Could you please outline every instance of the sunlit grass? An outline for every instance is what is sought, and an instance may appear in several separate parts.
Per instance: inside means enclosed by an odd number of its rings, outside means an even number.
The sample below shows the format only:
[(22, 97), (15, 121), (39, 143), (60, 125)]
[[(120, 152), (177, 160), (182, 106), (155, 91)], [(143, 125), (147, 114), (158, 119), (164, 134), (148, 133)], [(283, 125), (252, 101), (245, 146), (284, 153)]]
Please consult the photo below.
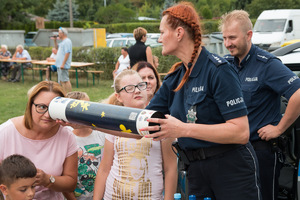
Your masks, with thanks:
[[(25, 109), (27, 101), (27, 92), (31, 87), (39, 82), (39, 76), (36, 74), (34, 80), (32, 80), (32, 76), (33, 75), (29, 74), (25, 76), (25, 81), (23, 84), (21, 80), (21, 82), (13, 83), (0, 80), (0, 124), (13, 117), (19, 116), (24, 114)], [(97, 102), (108, 97), (113, 91), (113, 88), (110, 88), (114, 81), (110, 80), (101, 80), (100, 76), (100, 84), (96, 78), (95, 82), (95, 86), (93, 86), (92, 76), (89, 76), (89, 86), (87, 86), (87, 78), (83, 77), (79, 79), (79, 88), (76, 88), (76, 83), (75, 78), (71, 78), (72, 87), (73, 91), (81, 91), (86, 92), (89, 96), (91, 101)], [(57, 80), (56, 77), (53, 77), (53, 80)]]

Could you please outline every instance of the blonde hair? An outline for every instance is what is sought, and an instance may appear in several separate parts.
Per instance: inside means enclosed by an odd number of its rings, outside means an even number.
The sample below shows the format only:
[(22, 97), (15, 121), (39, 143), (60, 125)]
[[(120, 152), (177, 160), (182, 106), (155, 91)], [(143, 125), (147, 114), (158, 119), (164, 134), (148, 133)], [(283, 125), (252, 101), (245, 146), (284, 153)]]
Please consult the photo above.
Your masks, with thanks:
[(139, 41), (143, 38), (142, 37), (147, 35), (147, 30), (145, 28), (139, 27), (135, 29), (134, 28), (133, 34), (136, 41)]
[(138, 72), (134, 70), (129, 69), (125, 69), (116, 76), (114, 80), (114, 88), (115, 92), (109, 96), (106, 100), (102, 101), (104, 103), (115, 105), (124, 106), (124, 104), (117, 100), (116, 93), (119, 93), (121, 89), (121, 87), (120, 83), (122, 79), (126, 76), (136, 75), (139, 76)]
[(101, 103), (109, 104), (113, 105), (124, 106), (122, 102), (121, 104), (120, 100), (119, 102), (116, 96), (116, 93), (115, 92), (111, 94), (108, 98), (101, 101)]
[(253, 25), (249, 17), (249, 13), (243, 10), (234, 10), (221, 16), (221, 20), (219, 26), (219, 30), (222, 32), (224, 25), (225, 27), (228, 23), (229, 24), (234, 21), (238, 21), (242, 30), (246, 33), (247, 32), (253, 28)]
[(78, 99), (78, 100), (89, 99), (89, 97), (86, 92), (74, 91), (70, 92), (69, 91), (66, 95), (67, 98)]
[(63, 89), (57, 82), (51, 81), (43, 81), (41, 82), (29, 89), (28, 94), (28, 100), (25, 111), (24, 118), (24, 124), (27, 129), (31, 129), (33, 128), (32, 109), (31, 110), (34, 101), (36, 97), (40, 92), (45, 91), (52, 92), (62, 97), (65, 97), (65, 93)]

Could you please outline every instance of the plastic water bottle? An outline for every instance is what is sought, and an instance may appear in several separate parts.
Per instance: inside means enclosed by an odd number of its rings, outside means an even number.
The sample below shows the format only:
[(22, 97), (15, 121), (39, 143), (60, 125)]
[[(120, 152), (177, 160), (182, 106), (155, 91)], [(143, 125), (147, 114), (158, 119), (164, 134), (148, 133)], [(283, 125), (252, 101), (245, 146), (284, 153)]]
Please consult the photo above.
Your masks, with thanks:
[(189, 195), (189, 200), (196, 200), (196, 196), (194, 195)]
[(179, 193), (175, 193), (174, 196), (174, 200), (181, 200), (181, 194)]
[(204, 200), (211, 200), (211, 198), (209, 197), (205, 197)]

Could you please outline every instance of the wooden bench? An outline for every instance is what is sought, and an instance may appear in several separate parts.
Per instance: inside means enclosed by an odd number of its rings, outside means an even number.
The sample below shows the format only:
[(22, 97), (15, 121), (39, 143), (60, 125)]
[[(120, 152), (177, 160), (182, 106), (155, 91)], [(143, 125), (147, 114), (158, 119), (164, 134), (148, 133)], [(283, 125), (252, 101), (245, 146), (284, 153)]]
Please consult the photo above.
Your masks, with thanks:
[[(93, 85), (95, 85), (95, 75), (98, 79), (98, 85), (100, 81), (100, 74), (104, 73), (104, 71), (92, 70), (87, 70), (87, 71), (82, 69), (78, 69), (77, 72), (83, 72), (87, 73), (87, 87), (88, 85), (88, 73), (91, 73), (93, 78)], [(39, 71), (40, 79), (40, 81), (43, 81), (43, 71), (47, 71), (47, 67), (43, 67), (42, 69), (42, 67), (38, 68), (37, 67), (34, 67), (30, 68), (26, 68), (24, 69), (32, 70), (32, 76), (34, 81), (34, 71)], [(75, 74), (76, 70), (72, 69), (70, 69), (69, 72), (74, 72)], [(50, 73), (50, 80), (51, 78), (51, 71)]]
[(93, 79), (93, 85), (95, 85), (95, 77), (96, 75), (98, 79), (98, 83), (99, 85), (100, 75), (101, 74), (105, 72), (103, 71), (89, 70), (88, 70), (87, 72), (90, 73), (92, 73)]
[(28, 68), (23, 68), (23, 70), (32, 70), (32, 79), (34, 82), (34, 71), (39, 71), (40, 79), (41, 82), (43, 79), (43, 73), (42, 72), (47, 70), (47, 68), (42, 68), (30, 67), (26, 67)]
[[(88, 79), (89, 81), (88, 76), (89, 75), (87, 74), (92, 73), (93, 81), (93, 85), (95, 85), (95, 76), (97, 76), (98, 80), (98, 85), (100, 82), (100, 74), (104, 73), (104, 71), (93, 70), (89, 70), (77, 69), (77, 72), (85, 72), (87, 75), (87, 87), (88, 85)], [(76, 73), (76, 70), (72, 69), (70, 69), (69, 72), (73, 72)], [(76, 79), (78, 78), (77, 76)], [(77, 79), (76, 81), (78, 81)]]
[[(35, 71), (39, 71), (40, 79), (40, 81), (43, 81), (43, 71), (47, 71), (47, 68), (37, 68), (33, 67), (32, 70)], [(34, 80), (34, 76), (33, 74), (33, 78)]]
[(159, 73), (160, 76), (163, 77), (161, 76), (165, 76), (169, 73)]
[[(91, 70), (87, 70), (87, 71), (82, 69), (78, 69), (77, 72), (83, 72), (87, 73), (87, 86), (88, 84), (88, 73), (92, 73), (93, 81), (93, 85), (95, 85), (95, 76), (97, 76), (98, 80), (98, 85), (100, 81), (100, 74), (104, 73), (104, 71)], [(74, 72), (75, 74), (76, 70), (71, 69), (73, 70), (69, 70), (69, 72)]]

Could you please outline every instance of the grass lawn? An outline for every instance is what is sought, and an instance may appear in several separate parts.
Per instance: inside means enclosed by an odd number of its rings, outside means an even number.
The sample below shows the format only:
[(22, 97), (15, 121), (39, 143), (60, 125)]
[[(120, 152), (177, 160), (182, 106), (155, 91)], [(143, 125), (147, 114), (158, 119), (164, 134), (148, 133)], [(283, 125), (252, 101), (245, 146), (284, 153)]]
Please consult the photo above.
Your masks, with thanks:
[[(21, 80), (21, 82), (13, 83), (0, 80), (0, 89), (1, 93), (0, 98), (0, 125), (4, 122), (13, 117), (19, 116), (24, 114), (25, 109), (27, 101), (27, 92), (33, 85), (38, 84), (39, 78), (36, 74), (35, 79), (36, 80), (32, 80), (32, 76), (30, 74), (25, 77), (25, 81), (23, 84)], [(113, 88), (110, 88), (114, 81), (110, 80), (101, 80), (101, 76), (99, 85), (97, 80), (95, 83), (95, 86), (93, 86), (92, 78), (93, 77), (89, 76), (89, 86), (87, 86), (87, 81), (84, 77), (79, 79), (79, 88), (76, 88), (75, 78), (71, 78), (72, 88), (73, 91), (81, 91), (86, 92), (89, 96), (91, 101), (97, 102), (108, 97), (113, 92)]]

